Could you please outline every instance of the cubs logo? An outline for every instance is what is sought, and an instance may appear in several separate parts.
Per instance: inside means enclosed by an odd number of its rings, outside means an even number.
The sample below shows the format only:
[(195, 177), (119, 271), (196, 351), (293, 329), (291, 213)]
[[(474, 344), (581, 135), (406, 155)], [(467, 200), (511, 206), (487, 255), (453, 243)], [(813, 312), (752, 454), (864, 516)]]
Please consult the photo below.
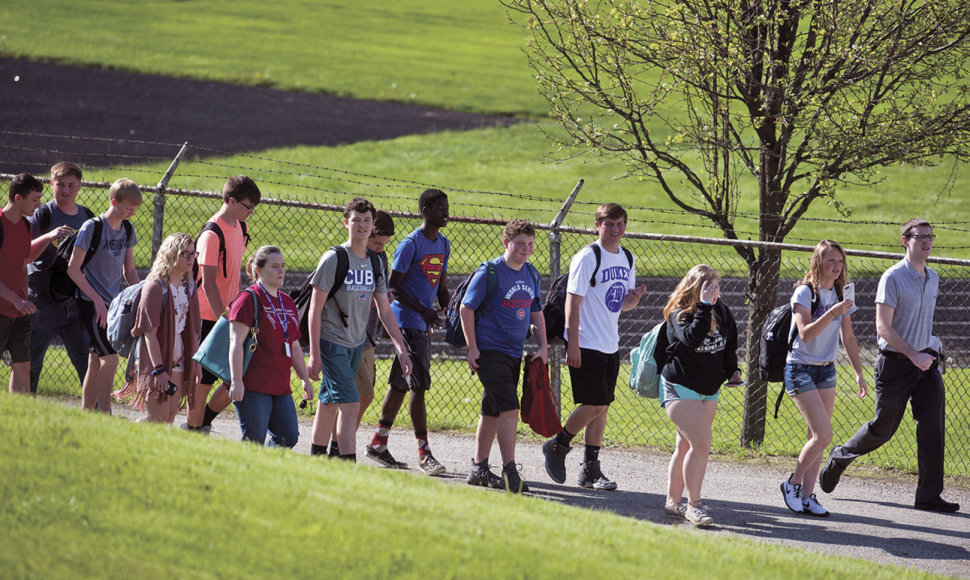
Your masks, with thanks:
[(523, 320), (525, 317), (525, 310), (523, 309), (519, 309), (517, 312), (517, 317), (519, 320)]
[(363, 302), (366, 300), (367, 294), (366, 292), (360, 292), (358, 296), (358, 300), (361, 302)]
[(438, 283), (444, 268), (445, 256), (442, 254), (430, 254), (424, 256), (419, 263), (420, 268), (427, 278), (431, 287), (436, 287)]

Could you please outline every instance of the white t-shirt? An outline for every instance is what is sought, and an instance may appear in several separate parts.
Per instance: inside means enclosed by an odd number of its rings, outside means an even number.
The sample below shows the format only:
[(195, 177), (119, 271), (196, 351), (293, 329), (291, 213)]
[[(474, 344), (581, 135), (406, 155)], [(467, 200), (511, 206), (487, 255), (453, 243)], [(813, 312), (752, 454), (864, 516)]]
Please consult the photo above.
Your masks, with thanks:
[(610, 354), (618, 351), (619, 344), (618, 321), (623, 302), (629, 290), (633, 289), (636, 283), (635, 266), (631, 268), (625, 252), (621, 249), (615, 254), (607, 251), (597, 242), (601, 250), (601, 260), (596, 276), (596, 286), (590, 286), (590, 279), (595, 267), (595, 256), (591, 247), (586, 247), (573, 257), (570, 264), (567, 288), (567, 293), (583, 296), (580, 308), (579, 344), (581, 348), (590, 349)]

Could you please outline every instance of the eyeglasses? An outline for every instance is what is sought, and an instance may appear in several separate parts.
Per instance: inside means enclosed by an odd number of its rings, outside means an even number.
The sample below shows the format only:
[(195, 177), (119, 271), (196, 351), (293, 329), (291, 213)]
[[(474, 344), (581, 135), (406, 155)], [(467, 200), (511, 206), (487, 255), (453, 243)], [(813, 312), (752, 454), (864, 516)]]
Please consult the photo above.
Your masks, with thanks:
[(241, 201), (238, 202), (245, 207), (248, 211), (253, 212), (254, 212), (256, 205), (250, 205), (245, 202)]
[(199, 252), (195, 251), (184, 251), (180, 253), (181, 257), (188, 259), (193, 259), (197, 257)]
[(907, 238), (914, 239), (920, 241), (932, 241), (935, 239), (935, 235), (931, 234), (908, 234)]

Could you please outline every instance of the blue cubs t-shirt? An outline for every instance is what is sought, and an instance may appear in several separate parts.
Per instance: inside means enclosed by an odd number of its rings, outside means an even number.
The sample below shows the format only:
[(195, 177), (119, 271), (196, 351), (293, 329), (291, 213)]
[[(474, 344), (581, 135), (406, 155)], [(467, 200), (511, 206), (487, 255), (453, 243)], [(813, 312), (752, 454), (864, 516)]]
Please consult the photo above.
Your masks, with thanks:
[[(404, 277), (400, 287), (402, 291), (408, 293), (426, 307), (433, 308), (442, 274), (446, 272), (450, 248), (447, 238), (439, 232), (435, 241), (429, 241), (419, 229), (411, 233), (396, 247), (391, 267), (393, 271), (403, 273)], [(427, 327), (422, 315), (405, 307), (396, 300), (391, 305), (400, 327), (424, 331)]]
[[(526, 264), (518, 271), (511, 269), (501, 257), (493, 261), (497, 283), (495, 292), (490, 304), (486, 305), (475, 325), (478, 350), (495, 350), (516, 358), (521, 357), (525, 339), (528, 333), (532, 312), (542, 311), (540, 289), (531, 271), (530, 265)], [(463, 305), (474, 310), (478, 308), (486, 297), (487, 289), (487, 275), (485, 267), (479, 267), (472, 277), (462, 301)]]

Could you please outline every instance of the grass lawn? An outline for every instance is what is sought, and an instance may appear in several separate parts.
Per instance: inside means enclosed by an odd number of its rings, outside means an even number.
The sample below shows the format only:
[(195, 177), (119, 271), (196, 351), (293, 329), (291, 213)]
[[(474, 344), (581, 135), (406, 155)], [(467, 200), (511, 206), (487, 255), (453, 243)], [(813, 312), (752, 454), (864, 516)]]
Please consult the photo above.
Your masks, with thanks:
[[(0, 560), (4, 575), (19, 578), (177, 578), (428, 577), (427, 560), (438, 563), (434, 576), (472, 578), (593, 576), (597, 577), (696, 578), (697, 570), (716, 570), (720, 578), (783, 577), (795, 570), (804, 578), (920, 578), (932, 576), (915, 571), (773, 545), (727, 536), (710, 536), (624, 518), (604, 511), (583, 510), (545, 501), (446, 485), (428, 478), (336, 462), (230, 441), (198, 437), (178, 430), (90, 414), (52, 402), (0, 393), (0, 465), (15, 476), (0, 479), (0, 525), (7, 533)], [(578, 529), (596, 529), (599, 542), (589, 542), (584, 534), (561, 534), (564, 520)], [(413, 538), (421, 536), (421, 551), (414, 551)], [(382, 549), (373, 548), (377, 535)], [(537, 541), (554, 536), (557, 542)]]
[(343, 96), (430, 105), (456, 110), (541, 116), (546, 112), (545, 102), (538, 94), (522, 48), (524, 36), (520, 28), (507, 23), (504, 8), (495, 0), (468, 2), (457, 0), (340, 1), (281, 0), (269, 3), (256, 0), (238, 0), (229, 5), (217, 0), (130, 3), (105, 0), (39, 0), (35, 2), (5, 2), (0, 8), (0, 54), (182, 77), (328, 93)]

